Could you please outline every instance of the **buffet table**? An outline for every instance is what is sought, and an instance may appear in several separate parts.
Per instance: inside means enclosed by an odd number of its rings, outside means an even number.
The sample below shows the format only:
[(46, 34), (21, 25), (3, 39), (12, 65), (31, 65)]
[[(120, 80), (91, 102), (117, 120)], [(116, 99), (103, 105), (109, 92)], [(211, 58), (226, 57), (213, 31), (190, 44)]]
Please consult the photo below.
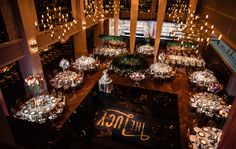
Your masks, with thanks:
[(19, 110), (16, 114), (20, 119), (27, 120), (32, 122), (45, 123), (47, 120), (48, 119), (52, 120), (58, 117), (58, 115), (62, 113), (65, 105), (65, 99), (63, 102), (63, 99), (54, 97), (55, 96), (47, 95), (42, 95), (33, 98), (24, 103), (21, 107), (20, 112)]
[(193, 148), (194, 149), (202, 148), (203, 149), (216, 149), (218, 145), (222, 132), (222, 130), (214, 127), (204, 127), (200, 128), (198, 127), (194, 127), (193, 130), (195, 131), (196, 135), (191, 135), (189, 136), (189, 140), (191, 141)]
[(83, 75), (80, 75), (75, 72), (68, 70), (61, 72), (55, 75), (55, 77), (51, 80), (51, 84), (54, 88), (59, 89), (63, 87), (65, 89), (69, 89), (69, 87), (75, 87), (82, 83), (83, 79)]

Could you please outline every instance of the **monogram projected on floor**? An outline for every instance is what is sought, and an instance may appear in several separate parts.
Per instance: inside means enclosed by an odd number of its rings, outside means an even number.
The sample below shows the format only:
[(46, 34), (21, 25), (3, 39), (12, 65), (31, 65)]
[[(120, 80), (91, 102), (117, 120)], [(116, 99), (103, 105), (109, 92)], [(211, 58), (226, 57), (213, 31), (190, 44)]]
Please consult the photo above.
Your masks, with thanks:
[(121, 130), (121, 134), (126, 137), (138, 137), (141, 139), (139, 140), (145, 141), (149, 140), (150, 136), (144, 134), (145, 126), (145, 124), (146, 123), (135, 120), (135, 118), (133, 114), (129, 114), (122, 112), (118, 110), (111, 109), (107, 109), (104, 113), (102, 117), (98, 120), (96, 124), (99, 126), (108, 127), (106, 128), (111, 128), (113, 127), (114, 129)]

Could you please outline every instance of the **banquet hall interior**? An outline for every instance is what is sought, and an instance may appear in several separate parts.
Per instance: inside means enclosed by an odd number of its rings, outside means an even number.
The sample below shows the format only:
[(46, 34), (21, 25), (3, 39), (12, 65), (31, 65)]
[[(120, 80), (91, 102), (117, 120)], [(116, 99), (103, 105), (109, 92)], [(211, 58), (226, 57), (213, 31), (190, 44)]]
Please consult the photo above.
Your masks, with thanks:
[(236, 125), (236, 0), (87, 0), (0, 0), (0, 128), (0, 149), (6, 149), (108, 149), (200, 149), (236, 149)]

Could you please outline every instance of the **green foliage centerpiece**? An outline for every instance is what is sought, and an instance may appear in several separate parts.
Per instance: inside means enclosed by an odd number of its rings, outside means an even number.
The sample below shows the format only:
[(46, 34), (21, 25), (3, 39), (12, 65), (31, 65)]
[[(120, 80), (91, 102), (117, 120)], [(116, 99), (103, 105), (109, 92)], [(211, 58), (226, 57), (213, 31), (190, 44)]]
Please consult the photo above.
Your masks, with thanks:
[(128, 75), (134, 72), (139, 72), (144, 73), (148, 68), (148, 63), (145, 58), (139, 55), (135, 54), (126, 54), (116, 57), (112, 62), (112, 70), (117, 73), (121, 75)]

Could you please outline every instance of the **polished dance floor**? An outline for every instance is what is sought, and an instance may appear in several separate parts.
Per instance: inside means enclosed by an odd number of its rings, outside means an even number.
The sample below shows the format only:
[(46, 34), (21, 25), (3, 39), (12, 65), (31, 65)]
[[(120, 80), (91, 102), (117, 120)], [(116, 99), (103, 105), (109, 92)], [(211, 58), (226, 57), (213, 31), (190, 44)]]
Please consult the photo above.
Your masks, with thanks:
[(111, 94), (107, 94), (103, 92), (98, 91), (98, 87), (96, 84), (95, 86), (86, 97), (81, 104), (76, 110), (76, 115), (71, 120), (70, 127), (80, 133), (79, 141), (91, 144), (95, 144), (103, 148), (161, 148), (165, 149), (172, 148), (176, 149), (181, 148), (180, 135), (178, 104), (178, 98), (177, 94), (172, 94), (164, 92), (138, 88), (136, 87), (130, 87), (119, 85), (114, 85), (114, 88)]

